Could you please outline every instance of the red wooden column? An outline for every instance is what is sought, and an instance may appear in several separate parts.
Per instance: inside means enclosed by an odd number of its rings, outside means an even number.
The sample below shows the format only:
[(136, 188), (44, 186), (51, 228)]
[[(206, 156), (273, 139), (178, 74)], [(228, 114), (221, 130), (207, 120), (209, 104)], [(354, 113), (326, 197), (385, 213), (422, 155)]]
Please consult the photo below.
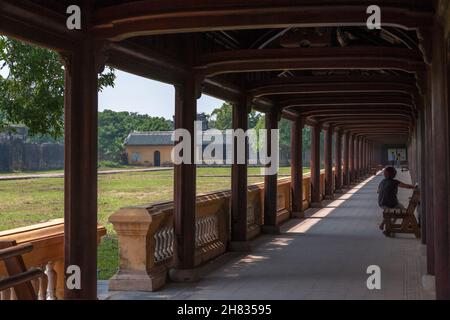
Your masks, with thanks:
[(370, 171), (370, 141), (367, 141), (366, 144), (366, 173), (369, 173)]
[(332, 147), (333, 129), (331, 125), (329, 125), (325, 132), (324, 155), (325, 178), (325, 199), (333, 199), (334, 186), (333, 186), (332, 153)]
[[(238, 152), (242, 152), (244, 150), (238, 150), (238, 145), (235, 137), (233, 141), (233, 150), (232, 179), (231, 213), (232, 211), (230, 250), (239, 251), (248, 251), (250, 248), (247, 242), (247, 202), (248, 186), (247, 177), (248, 147), (248, 141), (246, 138), (245, 141), (246, 164), (238, 164)], [(235, 130), (242, 129), (245, 133), (248, 128), (248, 119), (249, 105), (247, 97), (243, 96), (238, 102), (233, 103), (233, 110), (232, 119), (233, 129)]]
[(97, 299), (97, 156), (98, 102), (97, 87), (98, 69), (95, 52), (96, 45), (94, 41), (89, 38), (81, 42), (76, 52), (62, 54), (65, 64), (65, 150), (64, 201), (64, 258), (65, 270), (70, 266), (78, 266), (81, 273), (81, 289), (69, 289), (65, 286), (64, 299)]
[(355, 172), (356, 178), (358, 181), (361, 177), (361, 137), (359, 136), (357, 136), (355, 140)]
[(173, 281), (191, 281), (197, 278), (196, 272), (193, 270), (195, 265), (195, 241), (196, 187), (196, 166), (194, 162), (194, 154), (195, 148), (194, 144), (195, 128), (194, 123), (196, 119), (197, 105), (197, 99), (199, 95), (198, 85), (193, 77), (186, 78), (182, 85), (175, 86), (175, 129), (185, 129), (190, 134), (191, 138), (190, 148), (191, 154), (190, 160), (174, 166), (174, 220), (175, 242), (175, 267), (168, 272)]
[[(277, 223), (277, 174), (267, 175), (266, 173), (265, 177), (264, 192), (264, 219), (263, 232), (266, 233), (278, 234), (280, 232)], [(268, 131), (267, 136), (267, 154), (273, 157), (274, 153), (278, 153), (280, 150), (275, 150), (271, 142), (271, 130), (278, 129), (278, 122), (280, 119), (280, 112), (277, 110), (273, 110), (266, 113), (265, 124)]]
[(344, 147), (343, 166), (343, 185), (344, 187), (348, 187), (350, 183), (350, 136), (348, 131), (344, 134), (344, 139), (343, 143)]
[(302, 218), (304, 217), (303, 210), (303, 164), (302, 151), (303, 129), (303, 119), (299, 117), (291, 122), (291, 179), (292, 201), (292, 216)]
[(321, 205), (320, 175), (320, 137), (321, 127), (318, 123), (312, 127), (311, 134), (311, 159), (310, 163), (311, 177), (311, 207), (320, 207)]
[(435, 239), (434, 243), (435, 254), (434, 258), (435, 264), (436, 295), (437, 299), (450, 299), (450, 268), (449, 253), (450, 249), (449, 226), (449, 165), (450, 161), (449, 157), (449, 103), (447, 77), (447, 55), (446, 48), (448, 48), (444, 35), (444, 27), (436, 20), (432, 34), (432, 57), (431, 76), (432, 100), (433, 160), (432, 164), (433, 170), (433, 190), (434, 232)]
[(361, 138), (360, 144), (361, 162), (360, 160), (361, 166), (360, 170), (361, 172), (361, 176), (364, 177), (366, 172), (365, 170), (366, 152), (365, 147), (365, 143), (366, 143), (364, 138)]
[(339, 128), (339, 130), (336, 130), (335, 138), (335, 188), (336, 192), (341, 192), (342, 184), (342, 132)]
[(348, 147), (349, 153), (349, 184), (351, 184), (355, 179), (355, 160), (354, 149), (355, 151), (354, 144), (354, 135), (349, 133), (348, 132), (349, 138), (349, 149)]

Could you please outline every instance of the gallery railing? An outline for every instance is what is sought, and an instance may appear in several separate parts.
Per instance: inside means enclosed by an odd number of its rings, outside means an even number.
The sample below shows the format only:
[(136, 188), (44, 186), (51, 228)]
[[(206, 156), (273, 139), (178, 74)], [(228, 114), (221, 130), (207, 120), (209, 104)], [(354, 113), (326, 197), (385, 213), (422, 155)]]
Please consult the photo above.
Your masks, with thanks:
[[(122, 208), (111, 216), (109, 220), (113, 225), (118, 236), (119, 246), (119, 271), (109, 280), (109, 290), (126, 290), (153, 291), (162, 287), (166, 282), (167, 272), (174, 264), (174, 244), (175, 236), (174, 229), (173, 202), (169, 201), (140, 206)], [(217, 257), (226, 251), (230, 232), (230, 210), (231, 191), (227, 190), (197, 196), (195, 244), (195, 265), (199, 266)], [(247, 223), (247, 239), (251, 239), (260, 234), (263, 223), (264, 182), (248, 186)], [(289, 219), (291, 214), (291, 187), (289, 178), (278, 179), (277, 206), (277, 223), (280, 224)], [(303, 209), (309, 208), (310, 200), (310, 174), (304, 174), (303, 183)], [(320, 182), (322, 195), (324, 194), (325, 175), (322, 170)]]
[[(39, 299), (44, 300), (49, 300), (62, 299), (64, 292), (64, 224), (63, 219), (56, 219), (48, 222), (32, 225), (20, 228), (12, 229), (0, 232), (0, 248), (9, 246), (14, 242), (18, 245), (26, 243), (30, 243), (34, 246), (32, 251), (23, 255), (24, 262), (27, 268), (36, 267), (41, 268), (45, 273), (47, 277), (47, 282), (40, 278), (32, 281), (33, 286)], [(12, 300), (16, 299), (14, 289), (12, 288), (0, 292), (0, 300)], [(106, 229), (102, 226), (98, 226), (97, 230), (98, 238), (98, 243), (106, 233)], [(0, 263), (0, 279), (8, 276), (7, 272), (3, 263)]]

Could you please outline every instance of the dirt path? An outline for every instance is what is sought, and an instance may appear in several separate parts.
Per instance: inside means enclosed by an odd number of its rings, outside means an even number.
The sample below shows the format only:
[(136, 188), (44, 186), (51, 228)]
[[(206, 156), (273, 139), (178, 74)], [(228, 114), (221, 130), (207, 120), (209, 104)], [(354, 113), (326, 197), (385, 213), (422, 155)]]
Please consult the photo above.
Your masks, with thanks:
[[(0, 175), (0, 181), (15, 180), (35, 179), (38, 178), (63, 178), (65, 173), (44, 173), (40, 174), (36, 174), (27, 174), (7, 175), (3, 175), (5, 176)], [(168, 167), (160, 167), (158, 168), (132, 169), (127, 169), (107, 170), (99, 171), (98, 173), (99, 175), (110, 174), (128, 173), (133, 172), (141, 172), (162, 171), (171, 170), (174, 168)]]

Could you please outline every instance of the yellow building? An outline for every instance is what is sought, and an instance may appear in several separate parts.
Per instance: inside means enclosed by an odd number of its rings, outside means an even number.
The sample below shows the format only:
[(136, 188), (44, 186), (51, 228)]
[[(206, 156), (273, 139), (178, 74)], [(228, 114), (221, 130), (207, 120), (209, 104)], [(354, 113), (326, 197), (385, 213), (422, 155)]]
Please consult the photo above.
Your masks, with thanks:
[(158, 166), (168, 166), (172, 165), (171, 156), (171, 151), (174, 144), (171, 139), (172, 131), (153, 131), (149, 132), (133, 132), (129, 134), (124, 144), (125, 152), (127, 153), (128, 163), (131, 165)]

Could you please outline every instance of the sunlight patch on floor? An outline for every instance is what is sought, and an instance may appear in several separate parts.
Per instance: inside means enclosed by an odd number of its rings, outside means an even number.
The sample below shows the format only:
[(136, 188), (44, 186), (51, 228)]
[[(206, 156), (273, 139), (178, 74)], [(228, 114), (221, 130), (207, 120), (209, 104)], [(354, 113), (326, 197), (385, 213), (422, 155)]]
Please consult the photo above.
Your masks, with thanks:
[(376, 176), (371, 176), (354, 187), (344, 194), (339, 197), (338, 199), (334, 200), (328, 204), (323, 208), (322, 208), (317, 212), (306, 218), (298, 224), (287, 230), (286, 232), (291, 233), (305, 233), (309, 230), (315, 225), (332, 213), (335, 209), (342, 205), (345, 201), (349, 199), (368, 183)]

